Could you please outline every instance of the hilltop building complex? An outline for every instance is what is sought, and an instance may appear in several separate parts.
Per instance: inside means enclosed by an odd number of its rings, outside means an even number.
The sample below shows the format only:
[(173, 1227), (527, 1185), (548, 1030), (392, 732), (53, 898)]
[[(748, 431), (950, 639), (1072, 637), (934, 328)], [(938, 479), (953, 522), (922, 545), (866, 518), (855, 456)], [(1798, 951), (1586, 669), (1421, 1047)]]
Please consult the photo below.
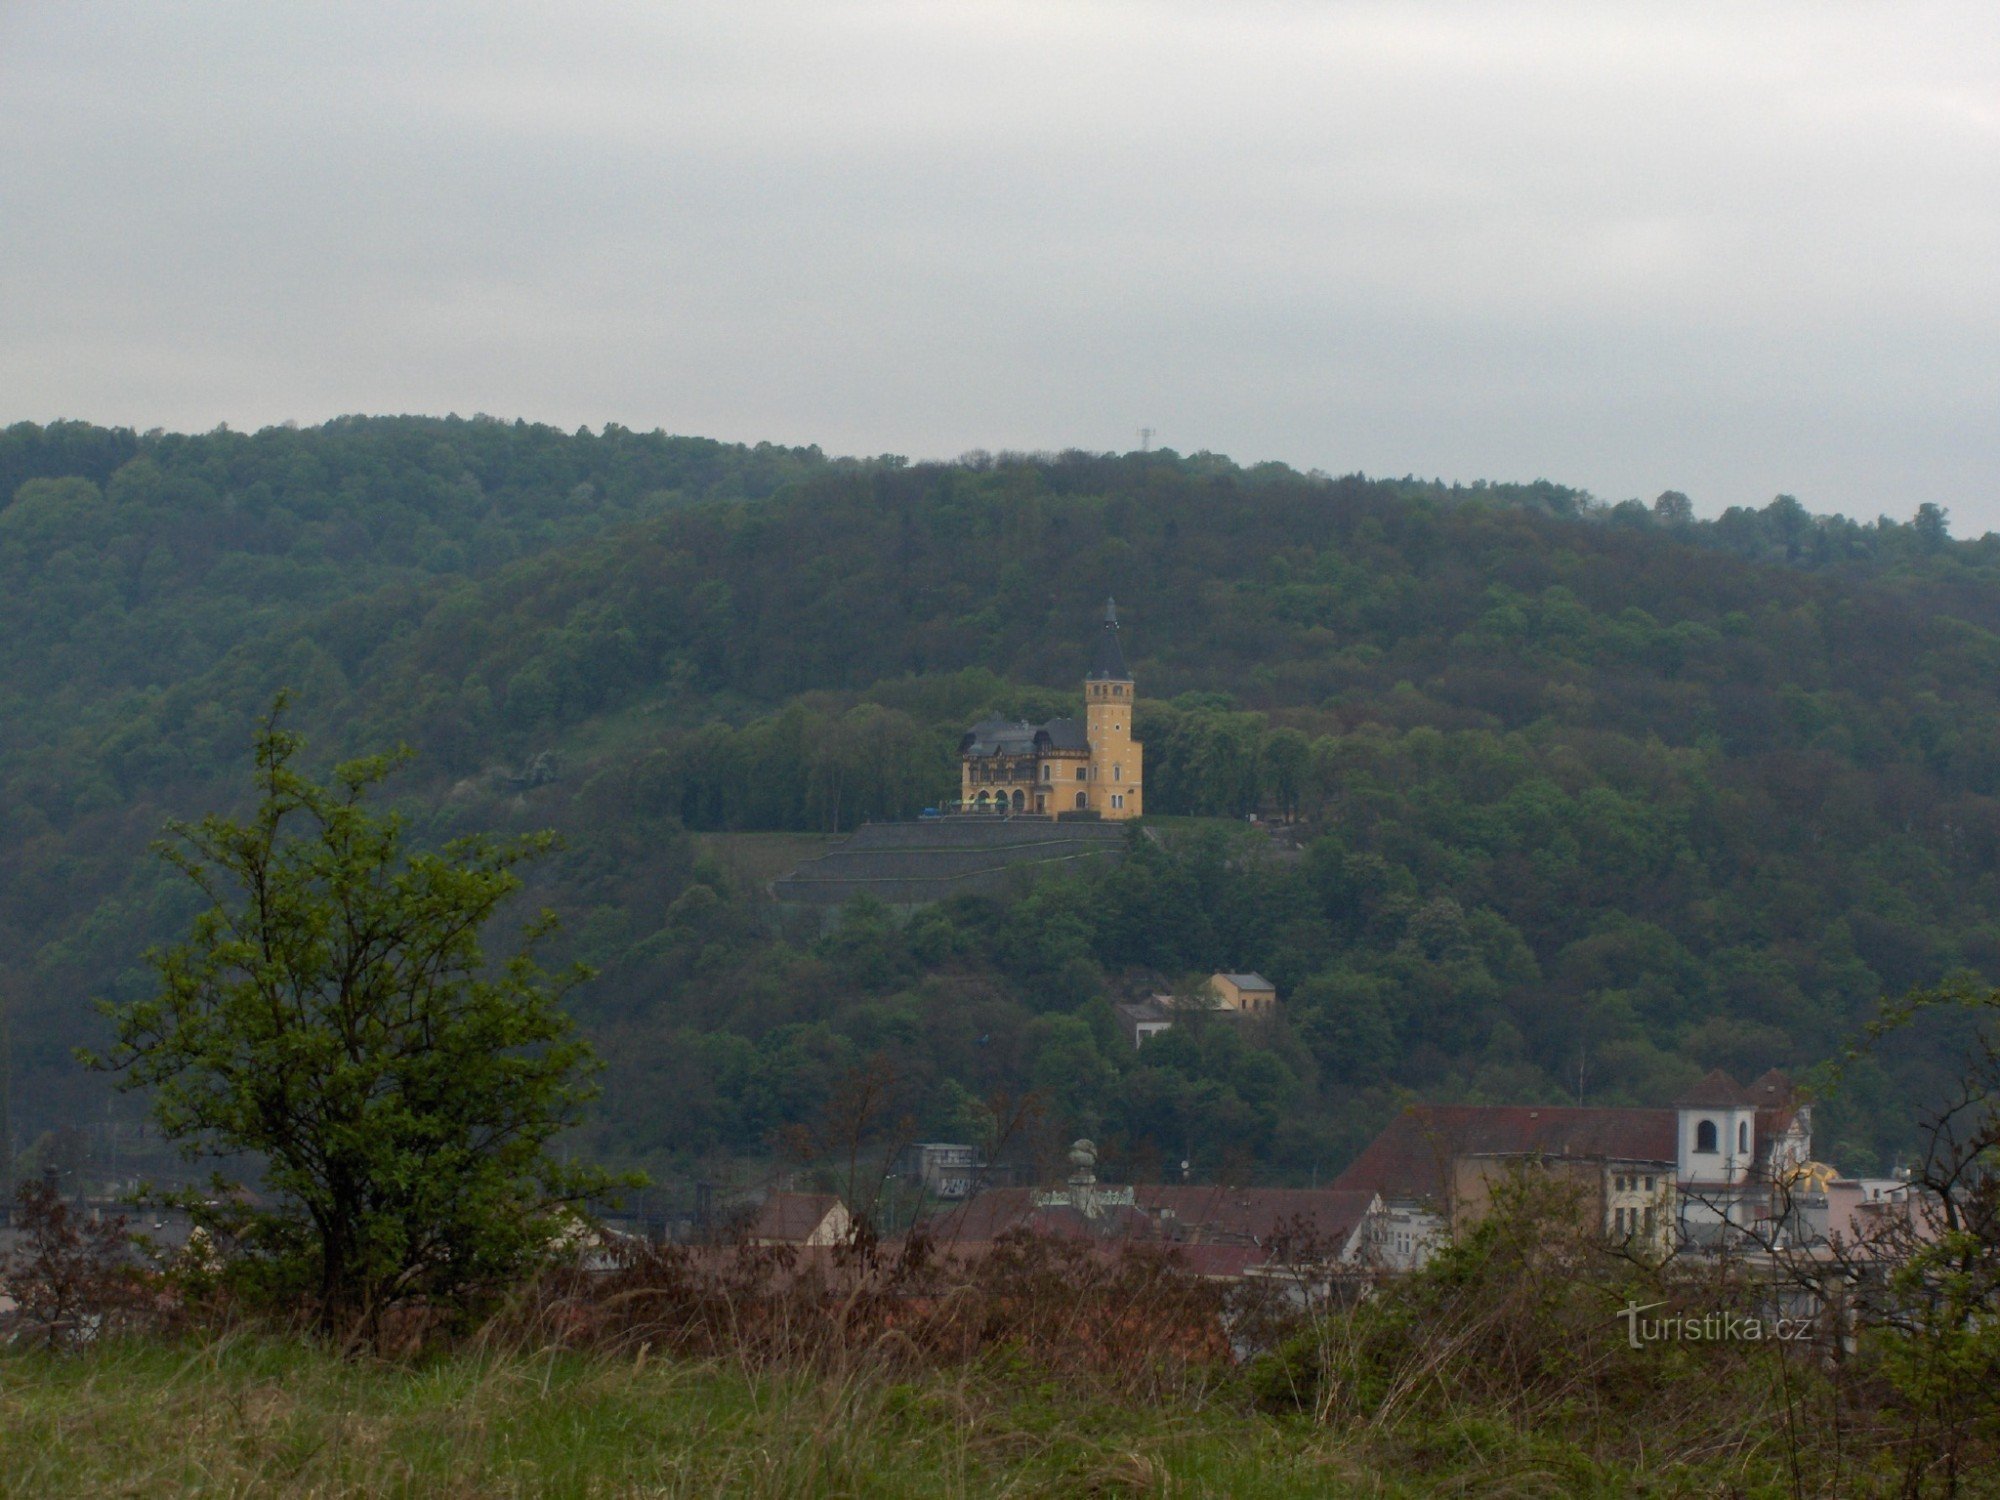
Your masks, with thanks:
[(1142, 745), (1131, 737), (1135, 685), (1123, 658), (1114, 602), (1107, 600), (1090, 672), (1085, 680), (1086, 719), (1059, 718), (1040, 724), (990, 718), (975, 725), (961, 738), (961, 812), (1010, 813), (1055, 817), (1085, 815), (1113, 821), (1135, 818), (1143, 813)]

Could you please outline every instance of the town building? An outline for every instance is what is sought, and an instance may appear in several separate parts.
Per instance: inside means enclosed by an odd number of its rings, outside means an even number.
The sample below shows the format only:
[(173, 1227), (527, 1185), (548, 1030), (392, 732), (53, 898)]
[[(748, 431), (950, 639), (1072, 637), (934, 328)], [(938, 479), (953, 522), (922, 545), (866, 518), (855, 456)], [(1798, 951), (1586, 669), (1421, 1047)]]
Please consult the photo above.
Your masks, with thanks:
[(1257, 973), (1215, 973), (1207, 983), (1207, 988), (1215, 998), (1220, 1009), (1248, 1016), (1269, 1016), (1276, 1008), (1276, 986)]
[(1150, 1040), (1173, 1027), (1175, 1016), (1170, 996), (1152, 995), (1138, 1000), (1117, 1002), (1113, 1008), (1116, 1017), (1135, 1050)]
[(1787, 1207), (1776, 1194), (1810, 1158), (1810, 1108), (1792, 1104), (1790, 1080), (1773, 1069), (1744, 1089), (1718, 1068), (1678, 1102), (1676, 1156), (1682, 1205), (1679, 1225), (1686, 1241), (1700, 1247), (1722, 1246), (1754, 1231), (1768, 1237), (1773, 1217), (1782, 1217)]
[(1107, 601), (1090, 671), (1085, 680), (1085, 719), (1059, 718), (1040, 724), (991, 718), (974, 725), (961, 739), (961, 812), (1022, 814), (1049, 817), (1091, 815), (1113, 821), (1139, 817), (1143, 812), (1143, 748), (1133, 737), (1134, 682), (1125, 664), (1114, 602)]
[(1114, 1013), (1135, 1050), (1173, 1026), (1179, 1013), (1197, 1009), (1214, 1019), (1229, 1022), (1272, 1020), (1277, 1010), (1276, 988), (1270, 981), (1255, 973), (1217, 973), (1202, 983), (1199, 992), (1191, 997), (1159, 992), (1138, 1000), (1115, 1003)]
[(750, 1244), (762, 1246), (782, 1245), (824, 1247), (845, 1243), (853, 1233), (853, 1220), (844, 1202), (835, 1194), (773, 1192), (766, 1198), (749, 1223), (744, 1238)]
[(1770, 1242), (1787, 1234), (1792, 1182), (1810, 1158), (1810, 1110), (1775, 1069), (1743, 1088), (1718, 1069), (1670, 1108), (1415, 1105), (1401, 1113), (1336, 1180), (1335, 1186), (1379, 1193), (1396, 1224), (1391, 1237), (1415, 1246), (1414, 1263), (1420, 1263), (1425, 1246), (1436, 1247), (1492, 1209), (1501, 1178), (1531, 1165), (1571, 1185), (1579, 1210), (1609, 1240), (1662, 1256), (1680, 1249), (1729, 1250)]
[(940, 1248), (970, 1253), (1010, 1235), (1024, 1234), (1113, 1245), (1142, 1244), (1171, 1250), (1197, 1275), (1224, 1281), (1310, 1270), (1317, 1279), (1365, 1275), (1390, 1266), (1385, 1244), (1388, 1222), (1382, 1199), (1372, 1192), (1335, 1189), (1246, 1188), (1226, 1185), (1104, 1184), (1097, 1179), (1095, 1144), (1081, 1139), (1071, 1148), (1068, 1180), (1055, 1186), (991, 1188), (926, 1220), (924, 1230)]
[(907, 1147), (905, 1171), (933, 1196), (946, 1199), (964, 1199), (979, 1187), (985, 1164), (981, 1151), (972, 1144), (941, 1142), (925, 1142)]

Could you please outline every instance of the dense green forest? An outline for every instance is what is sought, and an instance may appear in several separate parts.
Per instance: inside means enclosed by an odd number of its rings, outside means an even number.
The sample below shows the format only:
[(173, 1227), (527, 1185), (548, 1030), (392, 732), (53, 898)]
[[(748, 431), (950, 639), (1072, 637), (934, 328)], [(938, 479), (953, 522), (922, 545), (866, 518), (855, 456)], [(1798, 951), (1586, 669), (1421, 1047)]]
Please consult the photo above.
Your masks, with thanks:
[[(891, 1077), (916, 1130), (976, 1132), (998, 1097), (1041, 1096), (1054, 1134), (1088, 1129), (1129, 1172), (1189, 1156), (1204, 1170), (1324, 1178), (1406, 1097), (1661, 1103), (1708, 1066), (1805, 1068), (1838, 1052), (1881, 996), (1962, 968), (2000, 981), (2000, 538), (1952, 541), (1937, 504), (1895, 504), (1909, 522), (1816, 517), (1790, 497), (1702, 522), (1681, 495), (1609, 505), (1564, 487), (1335, 478), (1200, 454), (969, 456), (949, 466), (493, 421), (390, 418), (199, 436), (21, 424), (0, 435), (0, 982), (10, 1017), (16, 1134), (104, 1119), (104, 1095), (68, 1053), (98, 1035), (91, 997), (129, 998), (148, 983), (140, 952), (185, 924), (189, 897), (144, 850), (166, 818), (243, 805), (253, 721), (284, 686), (320, 760), (407, 742), (418, 754), (397, 789), (421, 834), (555, 827), (567, 841), (531, 893), (564, 917), (567, 950), (602, 970), (578, 1004), (611, 1064), (587, 1149), (676, 1171), (715, 1156), (763, 1154), (867, 1067)], [(1074, 712), (1096, 604), (1119, 598), (1156, 823), (1115, 872), (927, 909), (905, 923), (863, 907), (826, 933), (771, 908), (768, 866), (861, 819), (907, 816), (953, 792), (957, 734), (979, 715)], [(1112, 1028), (1111, 999), (1221, 967), (1261, 969), (1281, 986), (1285, 1020), (1265, 1038), (1192, 1024), (1132, 1054)], [(1932, 1071), (1923, 1045), (1853, 1070), (1821, 1114), (1822, 1152), (1854, 1171), (1894, 1154)], [(1243, 821), (1251, 813), (1297, 820), (1280, 843)]]

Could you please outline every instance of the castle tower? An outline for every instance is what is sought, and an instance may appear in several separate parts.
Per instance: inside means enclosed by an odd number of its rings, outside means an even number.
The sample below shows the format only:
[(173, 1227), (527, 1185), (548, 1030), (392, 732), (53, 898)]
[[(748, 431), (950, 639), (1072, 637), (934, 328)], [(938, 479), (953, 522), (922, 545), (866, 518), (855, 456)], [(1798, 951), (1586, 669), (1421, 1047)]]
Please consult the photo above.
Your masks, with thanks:
[(1139, 817), (1143, 813), (1142, 746), (1132, 738), (1132, 716), (1136, 688), (1123, 659), (1114, 601), (1107, 600), (1091, 669), (1085, 681), (1087, 738), (1090, 749), (1086, 805), (1109, 821)]

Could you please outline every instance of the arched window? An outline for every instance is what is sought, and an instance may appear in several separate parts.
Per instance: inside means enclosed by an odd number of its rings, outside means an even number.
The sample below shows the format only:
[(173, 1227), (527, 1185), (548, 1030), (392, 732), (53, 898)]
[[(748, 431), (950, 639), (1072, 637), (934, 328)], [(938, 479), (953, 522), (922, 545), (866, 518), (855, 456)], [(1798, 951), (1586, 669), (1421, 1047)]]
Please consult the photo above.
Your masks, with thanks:
[(1075, 807), (1080, 810), (1087, 808), (1087, 797), (1085, 792), (1077, 791), (1075, 798)]
[(1023, 809), (1025, 805), (1025, 800), (1023, 792), (1017, 788), (1012, 794), (1012, 806), (1014, 810), (1018, 811)]
[(1695, 1151), (1702, 1153), (1715, 1153), (1718, 1149), (1717, 1127), (1713, 1121), (1703, 1120), (1697, 1126), (1695, 1145)]
[(1738, 1129), (1738, 1153), (1746, 1153), (1750, 1150), (1749, 1135), (1749, 1127), (1747, 1122), (1739, 1122)]
[(1113, 781), (1122, 781), (1122, 766), (1118, 765), (1114, 765), (1114, 769)]
[(1042, 778), (1045, 782), (1052, 780), (1053, 766), (1045, 763), (1042, 768)]

